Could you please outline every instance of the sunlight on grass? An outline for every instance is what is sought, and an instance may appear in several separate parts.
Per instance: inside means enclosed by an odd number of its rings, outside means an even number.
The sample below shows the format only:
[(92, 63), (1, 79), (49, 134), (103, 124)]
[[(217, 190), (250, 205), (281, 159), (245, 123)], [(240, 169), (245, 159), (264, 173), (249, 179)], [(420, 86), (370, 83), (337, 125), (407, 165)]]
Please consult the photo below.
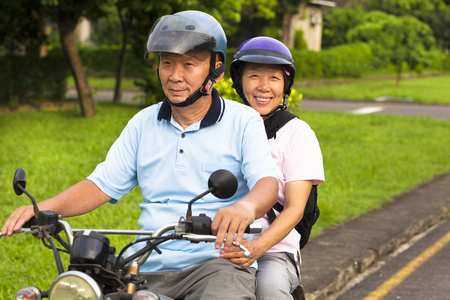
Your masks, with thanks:
[(298, 91), (303, 94), (304, 98), (330, 98), (334, 99), (365, 100), (374, 100), (375, 98), (385, 96), (397, 98), (412, 98), (414, 102), (429, 103), (450, 104), (450, 75), (442, 76), (408, 79), (403, 79), (398, 87), (393, 80), (380, 80), (360, 81), (353, 83), (336, 85), (336, 84), (323, 85), (303, 87), (297, 87)]
[[(93, 77), (89, 77), (88, 80), (89, 86), (95, 90), (97, 90), (114, 89), (116, 80), (113, 78), (106, 77), (106, 78)], [(123, 78), (122, 81), (121, 87), (124, 89), (138, 89), (134, 83), (135, 79)], [(67, 86), (70, 87), (74, 87), (75, 85), (73, 78), (74, 77), (68, 77), (67, 80)]]

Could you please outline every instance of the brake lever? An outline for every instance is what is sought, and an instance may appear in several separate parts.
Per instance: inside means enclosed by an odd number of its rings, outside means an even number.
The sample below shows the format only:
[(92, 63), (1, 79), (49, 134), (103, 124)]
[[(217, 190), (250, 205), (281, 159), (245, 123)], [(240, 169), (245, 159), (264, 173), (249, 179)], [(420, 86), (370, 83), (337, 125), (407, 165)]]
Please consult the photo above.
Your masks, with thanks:
[[(23, 233), (28, 234), (32, 234), (37, 233), (41, 230), (39, 229), (35, 229), (23, 228), (17, 231), (13, 232), (13, 236), (15, 234)], [(0, 233), (0, 239), (3, 236), (1, 232)]]

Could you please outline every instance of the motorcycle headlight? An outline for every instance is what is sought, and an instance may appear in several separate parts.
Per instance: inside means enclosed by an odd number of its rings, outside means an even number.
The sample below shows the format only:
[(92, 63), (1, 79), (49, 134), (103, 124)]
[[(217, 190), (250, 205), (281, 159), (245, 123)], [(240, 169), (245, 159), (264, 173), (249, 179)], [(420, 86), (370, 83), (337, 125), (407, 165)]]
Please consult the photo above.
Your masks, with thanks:
[(30, 287), (26, 287), (19, 290), (16, 294), (15, 299), (18, 300), (41, 300), (41, 291), (36, 287), (32, 286)]
[(49, 295), (50, 300), (70, 299), (79, 300), (102, 300), (103, 296), (100, 288), (94, 279), (84, 273), (77, 271), (69, 271), (59, 275), (52, 284)]
[(160, 297), (153, 293), (149, 291), (145, 290), (140, 290), (142, 291), (138, 291), (132, 296), (132, 300), (160, 300)]

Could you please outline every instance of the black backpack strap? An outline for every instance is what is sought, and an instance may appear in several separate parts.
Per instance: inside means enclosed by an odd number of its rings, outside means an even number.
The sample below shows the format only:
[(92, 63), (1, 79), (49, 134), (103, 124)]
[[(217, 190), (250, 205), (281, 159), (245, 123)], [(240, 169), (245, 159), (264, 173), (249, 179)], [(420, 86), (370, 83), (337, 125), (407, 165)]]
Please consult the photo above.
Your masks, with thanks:
[(276, 218), (276, 216), (274, 210), (278, 211), (280, 214), (284, 207), (278, 201), (267, 213), (267, 215), (270, 223), (271, 225)]
[(279, 110), (273, 114), (263, 122), (266, 130), (267, 139), (276, 138), (276, 132), (292, 119), (297, 117), (297, 116), (287, 111), (283, 110)]

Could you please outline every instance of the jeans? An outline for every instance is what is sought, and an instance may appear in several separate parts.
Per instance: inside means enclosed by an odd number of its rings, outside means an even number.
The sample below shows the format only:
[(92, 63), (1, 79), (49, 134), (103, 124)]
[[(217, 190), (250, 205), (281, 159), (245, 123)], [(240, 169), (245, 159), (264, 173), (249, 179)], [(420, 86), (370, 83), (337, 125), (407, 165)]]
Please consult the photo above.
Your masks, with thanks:
[(282, 252), (284, 253), (266, 253), (257, 260), (258, 264), (258, 270), (256, 275), (257, 279), (257, 290), (256, 295), (258, 300), (274, 300), (293, 299), (291, 294), (297, 287), (300, 284), (299, 279), (300, 277), (298, 265), (290, 254)]
[(243, 299), (255, 300), (255, 295), (256, 283), (255, 276), (256, 270), (253, 268), (246, 268), (240, 267), (230, 262), (226, 259), (216, 258), (183, 271), (179, 271), (160, 273), (141, 273), (140, 275), (146, 279), (149, 290), (176, 299), (182, 298), (186, 300), (194, 300), (203, 299), (207, 300), (216, 299), (222, 299), (226, 300), (233, 299)]

